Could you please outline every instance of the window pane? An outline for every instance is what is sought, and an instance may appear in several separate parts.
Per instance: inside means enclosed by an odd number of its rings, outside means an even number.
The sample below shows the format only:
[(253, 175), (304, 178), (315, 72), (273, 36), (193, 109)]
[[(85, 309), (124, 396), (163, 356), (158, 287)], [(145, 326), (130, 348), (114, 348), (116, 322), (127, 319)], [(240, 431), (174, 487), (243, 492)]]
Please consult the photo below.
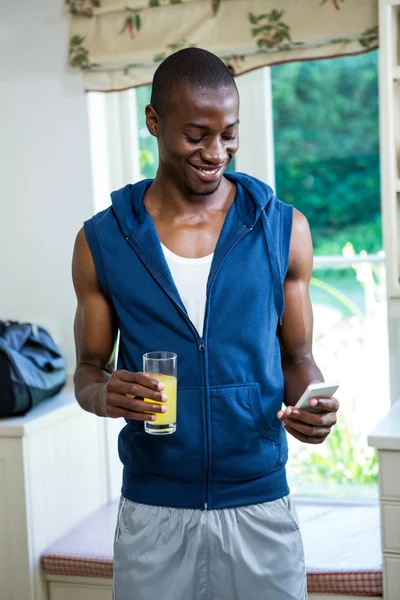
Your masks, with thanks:
[(139, 137), (140, 163), (140, 170), (143, 178), (154, 178), (156, 174), (158, 162), (158, 155), (157, 140), (149, 132), (146, 125), (145, 108), (150, 103), (151, 86), (144, 86), (136, 89), (137, 114)]
[(351, 264), (351, 256), (363, 252), (373, 254), (382, 250), (379, 167), (379, 129), (377, 73), (377, 51), (362, 55), (326, 60), (286, 64), (271, 68), (272, 82), (276, 185), (278, 197), (304, 212), (310, 223), (316, 255), (344, 255), (350, 258), (343, 269), (315, 267), (310, 288), (314, 314), (314, 356), (327, 381), (334, 380), (341, 383), (337, 395), (341, 405), (338, 423), (324, 444), (312, 446), (297, 441), (289, 435), (290, 450), (289, 475), (292, 491), (299, 494), (345, 497), (378, 497), (376, 452), (367, 445), (367, 437), (379, 419), (386, 414), (390, 404), (384, 260)]
[(293, 63), (272, 67), (273, 114), (277, 195), (303, 212), (310, 222), (316, 255), (340, 254), (345, 243), (350, 241), (357, 252), (364, 250), (372, 254), (382, 249), (380, 204), (377, 51), (360, 55), (326, 60)]
[(383, 259), (381, 263), (364, 263), (344, 269), (336, 270), (315, 269), (311, 283), (310, 292), (314, 313), (314, 356), (327, 381), (336, 379), (341, 385), (336, 395), (340, 402), (339, 421), (324, 444), (313, 446), (301, 443), (289, 436), (290, 449), (289, 474), (292, 492), (300, 494), (340, 497), (378, 497), (376, 451), (368, 447), (367, 437), (379, 419), (383, 418), (389, 409), (389, 391), (385, 269)]

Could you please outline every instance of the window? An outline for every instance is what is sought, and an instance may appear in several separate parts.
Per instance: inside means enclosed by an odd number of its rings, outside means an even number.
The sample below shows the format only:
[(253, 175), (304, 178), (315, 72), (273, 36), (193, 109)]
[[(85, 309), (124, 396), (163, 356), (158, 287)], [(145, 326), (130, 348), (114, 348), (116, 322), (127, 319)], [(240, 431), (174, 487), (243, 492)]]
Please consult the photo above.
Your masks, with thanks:
[(341, 400), (340, 421), (324, 445), (312, 447), (303, 445), (290, 438), (291, 451), (290, 472), (293, 491), (298, 493), (364, 497), (377, 495), (377, 465), (374, 451), (367, 446), (366, 438), (378, 419), (383, 417), (389, 408), (389, 386), (384, 257), (382, 253), (382, 234), (380, 205), (377, 52), (362, 55), (319, 61), (286, 64), (271, 68), (272, 87), (276, 195), (303, 211), (310, 223), (316, 259), (310, 290), (314, 313), (314, 356), (327, 380), (338, 380), (341, 385), (336, 396)]

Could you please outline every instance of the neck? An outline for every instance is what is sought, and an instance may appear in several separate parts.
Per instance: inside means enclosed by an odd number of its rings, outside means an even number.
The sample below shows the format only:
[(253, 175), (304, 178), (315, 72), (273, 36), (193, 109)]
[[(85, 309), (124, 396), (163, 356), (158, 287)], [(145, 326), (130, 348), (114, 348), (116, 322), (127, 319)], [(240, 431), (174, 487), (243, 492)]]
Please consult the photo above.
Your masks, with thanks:
[(198, 215), (205, 212), (224, 211), (228, 211), (234, 199), (235, 193), (235, 186), (227, 179), (223, 177), (220, 185), (214, 193), (209, 195), (196, 195), (191, 193), (170, 177), (166, 177), (158, 171), (156, 177), (151, 185), (147, 190), (144, 197), (144, 202), (147, 209), (151, 214), (157, 213), (162, 211), (163, 215), (188, 217)]

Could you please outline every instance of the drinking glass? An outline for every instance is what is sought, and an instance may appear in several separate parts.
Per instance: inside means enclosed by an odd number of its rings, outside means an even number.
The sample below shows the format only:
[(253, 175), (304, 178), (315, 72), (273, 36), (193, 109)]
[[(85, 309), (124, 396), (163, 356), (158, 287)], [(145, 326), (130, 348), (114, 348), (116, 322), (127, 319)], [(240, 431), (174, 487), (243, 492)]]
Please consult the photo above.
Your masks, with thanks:
[(161, 404), (167, 407), (166, 413), (156, 413), (156, 420), (149, 422), (145, 422), (144, 428), (147, 433), (155, 435), (173, 434), (176, 430), (177, 402), (177, 356), (174, 352), (158, 351), (156, 352), (150, 352), (143, 355), (143, 372), (155, 379), (164, 384), (164, 389), (162, 392), (168, 396), (167, 402), (158, 402), (151, 399), (144, 398), (144, 401), (153, 404)]

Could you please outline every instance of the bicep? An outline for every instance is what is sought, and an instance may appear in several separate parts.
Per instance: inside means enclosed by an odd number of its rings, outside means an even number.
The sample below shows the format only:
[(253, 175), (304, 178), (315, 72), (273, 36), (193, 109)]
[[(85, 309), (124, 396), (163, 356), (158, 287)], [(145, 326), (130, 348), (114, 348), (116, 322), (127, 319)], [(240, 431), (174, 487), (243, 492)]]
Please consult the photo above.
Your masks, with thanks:
[(313, 265), (313, 250), (310, 230), (307, 220), (299, 211), (295, 211), (294, 216), (292, 234), (290, 246), (290, 255), (288, 272), (284, 285), (285, 311), (279, 333), (283, 360), (291, 363), (312, 356), (313, 315), (311, 302), (309, 294), (309, 288)]
[(77, 361), (77, 365), (86, 363), (105, 368), (111, 357), (115, 344), (117, 329), (115, 312), (109, 298), (99, 284), (92, 255), (83, 228), (78, 234), (75, 244), (72, 267), (73, 282), (77, 298), (77, 306), (74, 327)]

